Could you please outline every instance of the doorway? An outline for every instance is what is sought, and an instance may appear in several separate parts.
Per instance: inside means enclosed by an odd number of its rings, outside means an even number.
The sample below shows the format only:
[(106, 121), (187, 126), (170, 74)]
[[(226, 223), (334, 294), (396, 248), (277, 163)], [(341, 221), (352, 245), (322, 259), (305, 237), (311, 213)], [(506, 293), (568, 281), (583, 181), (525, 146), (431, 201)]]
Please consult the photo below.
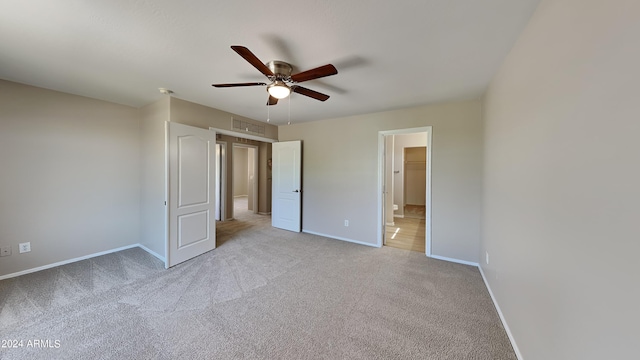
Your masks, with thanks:
[(431, 255), (431, 160), (431, 127), (383, 131), (379, 133), (379, 191), (379, 219), (380, 229), (378, 245), (395, 247), (425, 253), (427, 257)]
[[(426, 135), (421, 139), (418, 133), (416, 139), (409, 138), (413, 135), (393, 135), (395, 148), (386, 150), (394, 153), (402, 151), (400, 165), (393, 165), (392, 180), (396, 183), (401, 182), (403, 186), (397, 191), (391, 186), (393, 202), (394, 217), (392, 222), (386, 224), (384, 245), (397, 248), (425, 253), (426, 249), (425, 227), (426, 199), (426, 146), (408, 147), (403, 145), (408, 144), (417, 144), (421, 142), (426, 143)], [(397, 194), (400, 190), (403, 194)]]
[(404, 189), (403, 203), (404, 213), (403, 211), (404, 218), (421, 219), (425, 219), (426, 189), (426, 145), (419, 147), (404, 147), (404, 159), (403, 163), (404, 169), (403, 175)]
[(234, 201), (233, 204), (233, 213), (234, 218), (241, 214), (246, 213), (258, 214), (258, 146), (239, 144), (234, 144), (232, 160), (233, 162), (233, 175), (232, 188)]

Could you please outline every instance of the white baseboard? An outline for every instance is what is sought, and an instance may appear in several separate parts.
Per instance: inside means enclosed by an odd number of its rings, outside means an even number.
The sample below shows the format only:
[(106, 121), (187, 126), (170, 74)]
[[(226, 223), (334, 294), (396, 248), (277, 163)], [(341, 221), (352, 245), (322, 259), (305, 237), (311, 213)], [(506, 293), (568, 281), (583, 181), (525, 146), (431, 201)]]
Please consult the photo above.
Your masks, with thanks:
[(96, 253), (84, 256), (62, 261), (38, 267), (0, 276), (0, 280), (11, 278), (36, 272), (71, 263), (84, 260), (91, 258), (108, 254), (136, 247), (139, 247), (139, 244), (130, 245), (118, 248)]
[(479, 265), (478, 263), (466, 261), (453, 258), (446, 257), (435, 255), (430, 255), (432, 256), (428, 256), (428, 257), (440, 260), (462, 264), (467, 265), (478, 267)]
[(330, 235), (302, 229), (302, 232), (310, 234), (338, 240), (349, 242), (361, 245), (364, 245), (372, 247), (381, 247), (376, 244), (373, 244), (359, 241), (342, 237)]
[(395, 223), (393, 222), (388, 222), (387, 221), (386, 226), (395, 226)]
[(166, 262), (166, 258), (157, 253), (153, 251), (147, 247), (141, 244), (136, 245), (155, 257), (162, 261), (163, 263)]
[(271, 215), (271, 212), (258, 212), (259, 215)]
[(402, 214), (395, 214), (392, 216), (399, 218), (404, 218), (404, 215)]
[(495, 298), (488, 281), (483, 271), (481, 266), (477, 265), (480, 272), (486, 287), (487, 288), (491, 298), (498, 313), (501, 321), (510, 341), (515, 353), (518, 360), (524, 360), (524, 359), (517, 345), (515, 340), (498, 303)]

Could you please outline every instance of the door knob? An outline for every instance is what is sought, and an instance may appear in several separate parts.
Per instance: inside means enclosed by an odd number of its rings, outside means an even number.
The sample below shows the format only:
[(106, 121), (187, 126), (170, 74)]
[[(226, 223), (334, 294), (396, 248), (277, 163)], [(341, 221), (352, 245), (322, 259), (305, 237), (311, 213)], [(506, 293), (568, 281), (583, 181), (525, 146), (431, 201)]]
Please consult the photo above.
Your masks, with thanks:
[(300, 191), (296, 189), (297, 190), (292, 191), (298, 193)]

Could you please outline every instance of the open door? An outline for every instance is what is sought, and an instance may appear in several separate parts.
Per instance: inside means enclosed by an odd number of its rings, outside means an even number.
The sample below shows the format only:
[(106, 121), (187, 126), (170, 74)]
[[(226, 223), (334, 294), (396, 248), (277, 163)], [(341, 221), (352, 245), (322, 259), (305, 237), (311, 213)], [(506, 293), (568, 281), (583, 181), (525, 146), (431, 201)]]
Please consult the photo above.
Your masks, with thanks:
[(300, 232), (301, 228), (301, 195), (302, 191), (301, 184), (301, 141), (288, 141), (286, 142), (277, 142), (272, 144), (272, 198), (272, 226), (279, 228), (296, 232)]
[(198, 128), (176, 123), (168, 122), (167, 137), (168, 150), (167, 154), (168, 194), (168, 230), (166, 268), (170, 267), (190, 259), (215, 248), (215, 211), (216, 137), (214, 131)]

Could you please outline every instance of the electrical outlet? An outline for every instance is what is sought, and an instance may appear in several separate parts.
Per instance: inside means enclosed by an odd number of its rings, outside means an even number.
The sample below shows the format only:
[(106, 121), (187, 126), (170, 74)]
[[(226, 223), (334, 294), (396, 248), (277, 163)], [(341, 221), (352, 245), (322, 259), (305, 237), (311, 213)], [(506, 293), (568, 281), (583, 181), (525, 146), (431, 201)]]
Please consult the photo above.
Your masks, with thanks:
[(5, 247), (0, 247), (0, 257), (9, 256), (11, 255), (11, 246), (3, 246)]
[(25, 242), (27, 243), (20, 243), (19, 246), (19, 253), (24, 253), (29, 252), (31, 251), (30, 242)]
[(344, 226), (347, 227), (349, 226), (349, 220), (344, 220)]
[(486, 263), (488, 266), (489, 262), (489, 254), (490, 253), (486, 252)]

